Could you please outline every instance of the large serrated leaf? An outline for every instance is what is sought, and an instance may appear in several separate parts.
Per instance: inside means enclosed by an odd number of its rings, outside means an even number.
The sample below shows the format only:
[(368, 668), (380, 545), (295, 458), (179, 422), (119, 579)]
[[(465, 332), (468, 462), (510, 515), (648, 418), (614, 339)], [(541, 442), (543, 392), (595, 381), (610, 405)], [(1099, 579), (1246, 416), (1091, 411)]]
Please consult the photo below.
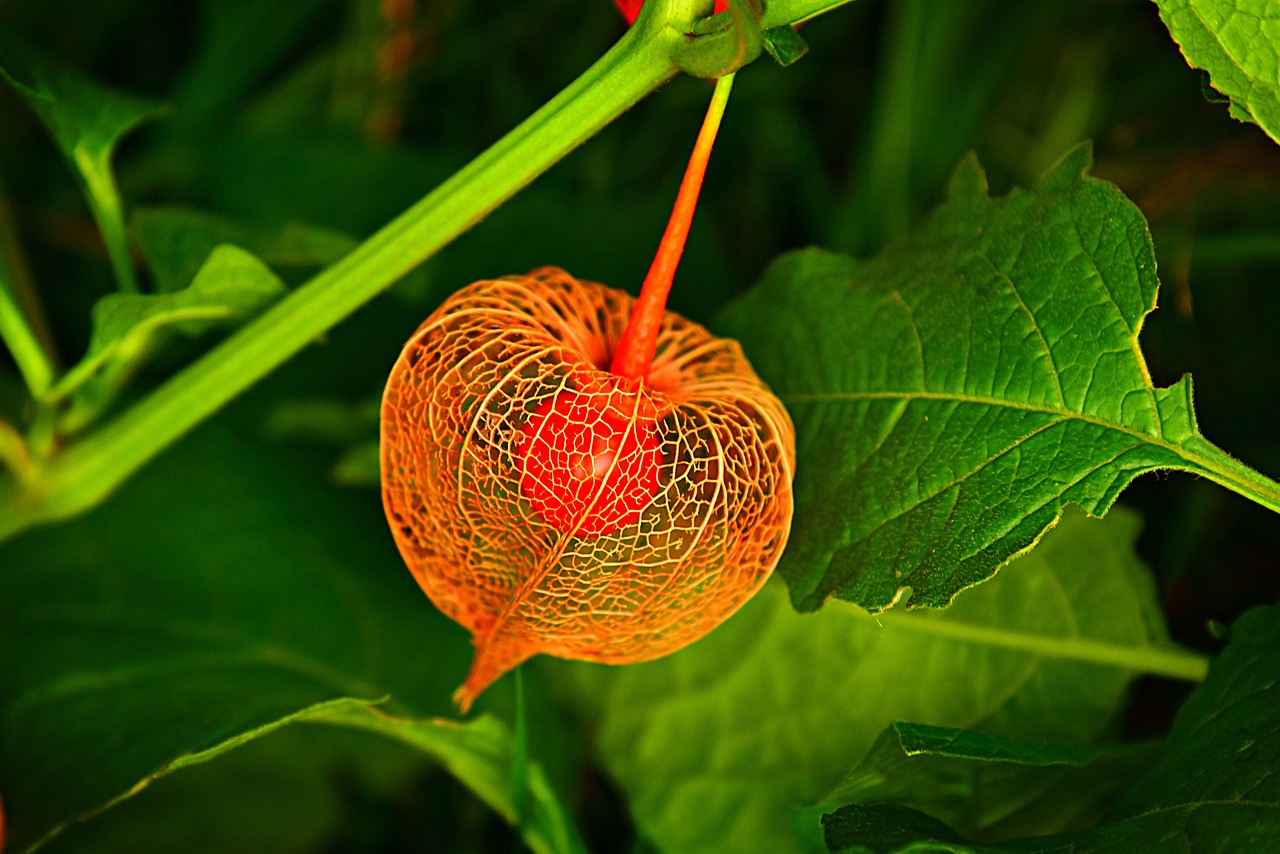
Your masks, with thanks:
[(1154, 386), (1137, 343), (1144, 318), (1155, 306), (1157, 284), (1152, 243), (1142, 214), (1114, 186), (1089, 176), (1091, 149), (1081, 146), (1068, 155), (1035, 189), (992, 199), (975, 158), (964, 160), (953, 178), (948, 200), (918, 232), (865, 262), (818, 250), (796, 252), (775, 262), (757, 286), (723, 315), (720, 329), (746, 342), (752, 362), (787, 405), (798, 427), (797, 521), (780, 567), (798, 609), (813, 610), (834, 595), (879, 612), (911, 590), (908, 607), (945, 607), (959, 591), (987, 579), (1010, 558), (1032, 547), (1069, 503), (1101, 516), (1133, 477), (1157, 469), (1182, 469), (1207, 476), (1280, 510), (1280, 489), (1206, 442), (1195, 427), (1189, 377), (1164, 390)]
[(110, 402), (132, 374), (148, 359), (166, 331), (191, 336), (238, 322), (260, 310), (284, 292), (284, 285), (260, 259), (233, 245), (220, 245), (212, 251), (187, 288), (170, 293), (154, 294), (110, 294), (97, 301), (92, 312), (93, 330), (86, 354), (53, 389), (52, 398), (72, 401), (63, 426), (70, 433), (84, 426)]
[(1249, 612), (1233, 626), (1232, 641), (1179, 713), (1158, 761), (1117, 799), (1097, 828), (1073, 834), (1018, 839), (997, 845), (972, 846), (946, 824), (925, 813), (899, 805), (847, 806), (823, 819), (829, 849), (835, 853), (927, 851), (986, 852), (1192, 851), (1217, 852), (1273, 851), (1280, 843), (1280, 728), (1274, 695), (1280, 674), (1280, 609), (1273, 607)]
[(1208, 71), (1212, 86), (1230, 99), (1230, 113), (1235, 118), (1257, 124), (1276, 142), (1280, 144), (1280, 5), (1271, 0), (1156, 0), (1162, 19), (1190, 65)]
[[(1133, 514), (1118, 512), (1099, 522), (1070, 513), (1037, 551), (1019, 560), (998, 580), (962, 594), (948, 611), (890, 612), (877, 619), (844, 602), (813, 615), (799, 615), (789, 605), (781, 585), (770, 584), (720, 629), (688, 648), (660, 661), (621, 668), (543, 661), (535, 664), (558, 679), (567, 696), (599, 730), (599, 756), (628, 795), (631, 812), (642, 835), (664, 851), (735, 852), (745, 851), (798, 852), (818, 836), (818, 817), (807, 808), (820, 804), (859, 762), (885, 727), (898, 720), (969, 729), (1017, 738), (1088, 742), (1110, 724), (1134, 671), (1152, 668), (1168, 651), (1150, 578), (1131, 550), (1139, 526)], [(1190, 665), (1186, 676), (1203, 672), (1198, 659), (1174, 652), (1171, 661)]]

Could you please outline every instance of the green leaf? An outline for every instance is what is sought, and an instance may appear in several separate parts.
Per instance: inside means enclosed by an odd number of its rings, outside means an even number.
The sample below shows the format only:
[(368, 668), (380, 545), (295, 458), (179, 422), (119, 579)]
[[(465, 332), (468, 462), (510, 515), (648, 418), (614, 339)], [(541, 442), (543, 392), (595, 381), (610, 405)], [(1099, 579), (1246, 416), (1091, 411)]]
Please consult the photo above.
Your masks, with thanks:
[[(484, 716), (464, 724), (440, 719), (426, 721), (393, 718), (379, 713), (376, 708), (351, 706), (325, 708), (311, 719), (371, 730), (395, 738), (440, 760), (449, 770), (510, 823), (516, 823), (517, 810), (511, 799), (511, 775), (515, 745), (511, 729), (492, 716)], [(525, 765), (526, 777), (524, 788), (527, 812), (521, 829), (525, 843), (536, 852), (586, 852), (585, 847), (577, 835), (571, 816), (560, 803), (538, 763)]]
[(1273, 849), (1280, 834), (1280, 725), (1276, 715), (1274, 689), (1280, 678), (1280, 609), (1274, 607), (1250, 611), (1233, 626), (1232, 641), (1178, 714), (1158, 761), (1115, 801), (1098, 827), (1080, 833), (1014, 840), (995, 846), (968, 846), (947, 826), (927, 814), (906, 808), (881, 805), (844, 807), (824, 819), (829, 849), (835, 852), (944, 850), (993, 852), (1124, 851), (1264, 851)]
[(796, 831), (797, 810), (820, 803), (859, 762), (886, 726), (902, 719), (1017, 738), (1088, 742), (1108, 728), (1134, 672), (1157, 670), (1192, 677), (1203, 674), (1203, 660), (1167, 648), (1150, 578), (1131, 550), (1139, 526), (1132, 515), (1118, 511), (1102, 522), (1069, 513), (1040, 549), (1017, 561), (995, 580), (963, 594), (948, 611), (888, 612), (876, 618), (844, 602), (812, 615), (796, 614), (779, 584), (770, 584), (721, 628), (686, 649), (659, 661), (622, 668), (535, 661), (559, 681), (565, 695), (599, 731), (597, 750), (610, 773), (626, 791), (637, 828), (662, 851), (800, 851), (802, 838), (817, 844), (817, 820), (806, 811)]
[(254, 256), (232, 245), (222, 245), (213, 250), (187, 289), (164, 294), (112, 294), (101, 298), (93, 308), (93, 331), (85, 357), (60, 380), (51, 393), (52, 400), (71, 399), (71, 405), (64, 418), (63, 428), (72, 433), (87, 424), (111, 401), (131, 376), (157, 349), (167, 332), (195, 336), (217, 327), (234, 324), (254, 314), (284, 293), (284, 286), (271, 270)]
[(221, 244), (232, 244), (242, 248), (274, 267), (304, 268), (325, 266), (337, 261), (353, 249), (357, 241), (343, 233), (294, 222), (281, 228), (263, 231), (221, 216), (190, 208), (164, 207), (139, 210), (133, 216), (132, 223), (143, 255), (152, 274), (156, 291), (163, 293), (175, 292), (188, 286), (213, 251)]
[(432, 760), (376, 734), (326, 725), (289, 726), (210, 761), (166, 775), (147, 784), (140, 792), (102, 814), (68, 828), (43, 849), (50, 854), (136, 854), (140, 852), (182, 851), (186, 854), (224, 854), (229, 851), (280, 854), (313, 854), (318, 851), (336, 850), (335, 842), (362, 818), (370, 802), (389, 806), (431, 771)]
[[(116, 500), (73, 524), (29, 533), (0, 548), (0, 779), (12, 851), (18, 852), (130, 793), (154, 776), (210, 759), (291, 721), (311, 720), (375, 730), (415, 744), (453, 769), (501, 814), (512, 815), (505, 788), (493, 786), (510, 737), (496, 720), (462, 725), (428, 718), (451, 710), (447, 695), (465, 674), (469, 652), (464, 633), (434, 610), (394, 552), (378, 502), (328, 488), (315, 464), (278, 445), (267, 451), (223, 423), (200, 431), (139, 477)], [(564, 811), (542, 800), (526, 837), (535, 850), (551, 851), (574, 832), (548, 819)], [(548, 790), (534, 762), (527, 789), (540, 799)]]
[(884, 731), (861, 762), (823, 800), (827, 805), (893, 803), (919, 808), (969, 837), (1007, 837), (1018, 834), (1059, 832), (1101, 816), (1102, 806), (1149, 764), (1153, 746), (1107, 746), (1012, 739), (989, 734), (897, 722)]
[(804, 22), (853, 1), (851, 0), (770, 0), (765, 5), (765, 14), (762, 22), (767, 29), (785, 24), (792, 25)]
[(851, 804), (823, 817), (821, 822), (827, 849), (835, 854), (940, 854), (979, 854), (964, 839), (940, 821), (918, 810), (897, 804), (880, 804), (865, 808)]
[(0, 74), (42, 120), (81, 180), (89, 206), (100, 229), (120, 288), (129, 293), (138, 291), (129, 253), (122, 203), (111, 165), (114, 149), (121, 138), (140, 123), (161, 111), (156, 102), (112, 90), (69, 70), (43, 60), (28, 49), (5, 37), (0, 42)]
[(784, 67), (789, 66), (804, 56), (809, 50), (808, 44), (790, 24), (762, 31), (763, 47), (778, 64)]
[(753, 364), (789, 408), (797, 427), (796, 522), (780, 567), (798, 609), (813, 610), (835, 595), (877, 612), (910, 593), (908, 607), (945, 607), (958, 592), (989, 577), (1012, 557), (1032, 547), (1070, 503), (1101, 516), (1134, 476), (1157, 469), (1181, 469), (1206, 476), (1280, 512), (1280, 488), (1203, 440), (1194, 421), (1189, 377), (1164, 390), (1153, 386), (1136, 340), (1145, 317), (1155, 306), (1157, 283), (1150, 235), (1141, 214), (1114, 186), (1088, 176), (1090, 149), (1080, 146), (1051, 171), (1036, 189), (989, 199), (984, 175), (974, 158), (965, 159), (953, 177), (948, 200), (920, 231), (865, 262), (818, 250), (795, 252), (777, 261), (753, 290), (723, 315), (721, 330), (748, 343)]
[(1189, 65), (1208, 72), (1212, 86), (1231, 100), (1230, 113), (1235, 118), (1257, 124), (1275, 141), (1280, 143), (1280, 8), (1271, 0), (1156, 0), (1162, 18)]

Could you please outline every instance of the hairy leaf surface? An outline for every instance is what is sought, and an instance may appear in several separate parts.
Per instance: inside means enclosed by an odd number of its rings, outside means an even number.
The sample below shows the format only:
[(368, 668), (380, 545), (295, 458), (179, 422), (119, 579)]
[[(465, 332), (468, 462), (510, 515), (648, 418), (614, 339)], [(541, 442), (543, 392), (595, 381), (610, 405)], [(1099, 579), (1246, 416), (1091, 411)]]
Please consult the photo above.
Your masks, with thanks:
[(909, 607), (945, 607), (958, 592), (989, 577), (1010, 558), (1032, 547), (1070, 503), (1101, 516), (1136, 475), (1158, 469), (1183, 469), (1206, 475), (1279, 510), (1280, 490), (1201, 438), (1193, 416), (1189, 377), (1163, 390), (1153, 385), (1137, 343), (1143, 320), (1155, 305), (1157, 284), (1151, 238), (1141, 213), (1114, 186), (1088, 176), (1090, 149), (1080, 146), (1051, 171), (1036, 189), (991, 199), (976, 159), (963, 161), (952, 181), (948, 200), (920, 231), (866, 262), (814, 249), (784, 255), (722, 319), (721, 329), (747, 343), (752, 363), (787, 405), (797, 425), (796, 523), (780, 568), (798, 608), (811, 611), (836, 596), (879, 612), (910, 591)]

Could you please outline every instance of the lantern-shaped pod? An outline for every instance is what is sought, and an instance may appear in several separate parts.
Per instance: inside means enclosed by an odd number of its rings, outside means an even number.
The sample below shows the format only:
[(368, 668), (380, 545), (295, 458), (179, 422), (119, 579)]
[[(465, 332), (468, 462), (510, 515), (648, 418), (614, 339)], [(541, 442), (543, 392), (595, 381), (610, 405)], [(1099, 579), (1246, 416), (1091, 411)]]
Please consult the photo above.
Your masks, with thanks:
[(699, 325), (667, 312), (647, 380), (624, 378), (607, 370), (635, 300), (622, 291), (576, 280), (562, 270), (544, 267), (525, 276), (475, 283), (449, 298), (410, 338), (392, 372), (383, 399), (381, 449), (384, 504), (399, 550), (418, 582), (437, 607), (472, 633), (477, 654), (457, 698), (463, 709), (498, 676), (535, 654), (619, 664), (651, 660), (681, 648), (721, 623), (761, 588), (782, 553), (791, 521), (795, 431), (784, 408), (750, 368), (737, 342), (715, 337)]

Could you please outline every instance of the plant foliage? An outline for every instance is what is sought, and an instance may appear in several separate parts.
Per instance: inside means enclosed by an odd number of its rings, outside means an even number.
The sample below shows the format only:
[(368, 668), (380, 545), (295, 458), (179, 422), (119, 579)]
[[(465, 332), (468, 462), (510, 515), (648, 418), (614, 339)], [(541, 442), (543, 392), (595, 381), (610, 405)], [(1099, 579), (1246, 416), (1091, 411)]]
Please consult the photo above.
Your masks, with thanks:
[[(705, 0), (648, 0), (629, 29), (606, 0), (549, 0), (536, 4), (371, 2), (363, 0), (52, 1), (0, 4), (0, 840), (4, 852), (497, 850), (647, 852), (1266, 850), (1280, 848), (1275, 787), (1280, 569), (1276, 440), (1280, 241), (1279, 34), (1271, 0), (1160, 0), (1156, 3), (964, 0), (735, 0), (717, 15)], [(447, 295), (470, 283), (556, 264), (578, 277), (634, 290), (647, 267), (710, 89), (704, 79), (740, 69), (671, 301), (675, 310), (737, 340), (798, 425), (797, 512), (779, 576), (711, 635), (661, 660), (623, 668), (538, 658), (498, 681), (465, 718), (448, 702), (472, 655), (466, 636), (423, 597), (397, 554), (378, 497), (378, 400), (402, 343)]]

